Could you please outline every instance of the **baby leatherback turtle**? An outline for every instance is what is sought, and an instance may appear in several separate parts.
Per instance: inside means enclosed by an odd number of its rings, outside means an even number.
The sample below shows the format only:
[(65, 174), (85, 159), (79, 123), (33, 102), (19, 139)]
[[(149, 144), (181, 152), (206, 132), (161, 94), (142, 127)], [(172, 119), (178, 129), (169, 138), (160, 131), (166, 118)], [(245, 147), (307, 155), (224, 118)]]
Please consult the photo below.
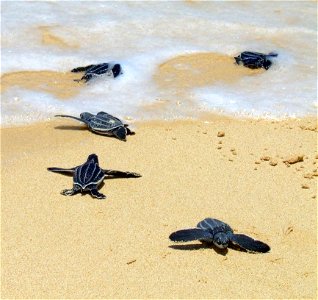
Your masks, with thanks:
[(244, 66), (249, 68), (252, 69), (264, 68), (264, 69), (268, 70), (272, 63), (269, 58), (272, 57), (276, 57), (279, 55), (275, 53), (264, 54), (256, 52), (252, 52), (247, 51), (243, 52), (239, 55), (240, 56), (234, 57), (238, 65), (242, 63), (243, 65)]
[(80, 192), (89, 191), (93, 197), (100, 199), (105, 199), (106, 196), (98, 192), (98, 187), (102, 182), (106, 176), (112, 177), (123, 178), (134, 178), (141, 177), (141, 175), (137, 173), (103, 169), (99, 167), (98, 158), (96, 154), (91, 154), (85, 163), (79, 166), (67, 169), (55, 167), (48, 168), (49, 171), (56, 172), (60, 173), (73, 174), (73, 189), (66, 189), (60, 192), (64, 195), (70, 196)]
[(223, 249), (227, 248), (230, 243), (237, 245), (241, 248), (249, 252), (260, 252), (264, 253), (270, 251), (270, 247), (266, 244), (260, 241), (255, 240), (245, 235), (241, 234), (234, 234), (233, 231), (229, 225), (219, 220), (210, 218), (207, 218), (197, 224), (197, 228), (189, 229), (185, 229), (174, 232), (169, 236), (170, 240), (177, 242), (186, 242), (196, 240), (203, 242), (209, 243), (213, 243), (217, 247)]
[(109, 76), (113, 76), (115, 78), (121, 74), (123, 74), (122, 69), (120, 64), (108, 63), (101, 63), (103, 64), (89, 65), (85, 67), (80, 67), (72, 69), (71, 72), (76, 73), (81, 72), (85, 72), (84, 76), (80, 79), (75, 79), (74, 81), (80, 82), (81, 81), (87, 82), (93, 78), (94, 77), (96, 77), (101, 76), (105, 74)]
[(121, 120), (105, 112), (100, 112), (95, 115), (87, 112), (80, 113), (80, 118), (68, 115), (55, 115), (55, 117), (63, 117), (72, 118), (82, 122), (86, 124), (90, 130), (96, 133), (103, 135), (110, 136), (114, 136), (119, 139), (125, 141), (127, 135), (134, 135), (135, 133), (128, 128), (129, 124), (124, 124)]

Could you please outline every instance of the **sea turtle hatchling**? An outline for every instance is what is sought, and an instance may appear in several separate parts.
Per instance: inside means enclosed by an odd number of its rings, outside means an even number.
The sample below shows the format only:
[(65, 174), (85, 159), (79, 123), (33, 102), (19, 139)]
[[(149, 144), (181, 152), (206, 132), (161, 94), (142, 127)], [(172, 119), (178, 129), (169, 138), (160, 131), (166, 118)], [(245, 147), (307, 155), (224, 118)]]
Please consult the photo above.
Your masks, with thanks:
[(270, 251), (270, 247), (266, 244), (260, 241), (255, 240), (245, 235), (241, 234), (234, 234), (233, 231), (229, 225), (219, 220), (210, 218), (206, 218), (197, 224), (197, 228), (187, 229), (180, 230), (172, 233), (169, 237), (171, 241), (178, 242), (185, 242), (197, 240), (208, 243), (213, 243), (217, 247), (221, 249), (227, 248), (230, 243), (237, 245), (241, 248), (249, 252), (260, 252), (265, 253)]
[(129, 124), (124, 124), (121, 120), (105, 112), (100, 112), (95, 115), (87, 112), (80, 113), (80, 118), (68, 115), (55, 115), (55, 117), (65, 117), (74, 119), (84, 123), (88, 126), (89, 130), (102, 135), (110, 136), (114, 136), (122, 141), (126, 141), (126, 136), (136, 134), (128, 128)]
[(235, 57), (234, 57), (236, 62), (239, 66), (242, 62), (243, 66), (253, 69), (263, 68), (267, 70), (269, 69), (269, 68), (272, 64), (271, 60), (268, 58), (272, 57), (276, 57), (279, 55), (275, 53), (264, 54), (256, 52), (244, 51), (246, 52), (242, 52), (239, 56)]
[(64, 195), (70, 196), (80, 192), (89, 191), (93, 197), (100, 199), (105, 199), (106, 196), (98, 192), (98, 187), (102, 182), (106, 176), (112, 177), (123, 178), (134, 178), (141, 177), (141, 175), (137, 173), (131, 172), (126, 172), (114, 170), (109, 170), (100, 168), (99, 165), (98, 158), (96, 154), (92, 154), (88, 156), (87, 161), (83, 164), (79, 166), (67, 169), (55, 167), (48, 168), (49, 171), (56, 172), (60, 173), (73, 174), (73, 189), (66, 189), (60, 192)]
[(81, 81), (87, 82), (91, 80), (92, 78), (97, 77), (104, 75), (112, 76), (115, 78), (121, 74), (123, 74), (122, 69), (120, 64), (108, 63), (101, 63), (103, 64), (89, 65), (84, 67), (80, 67), (72, 69), (71, 72), (76, 73), (81, 72), (85, 72), (84, 76), (80, 79), (75, 79), (74, 81), (80, 82)]

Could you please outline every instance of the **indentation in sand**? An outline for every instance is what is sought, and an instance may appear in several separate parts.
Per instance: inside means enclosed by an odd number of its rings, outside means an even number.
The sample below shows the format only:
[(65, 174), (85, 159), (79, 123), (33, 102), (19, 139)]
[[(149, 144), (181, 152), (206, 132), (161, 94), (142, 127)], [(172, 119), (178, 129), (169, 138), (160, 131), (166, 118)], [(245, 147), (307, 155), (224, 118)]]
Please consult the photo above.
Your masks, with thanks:
[(75, 77), (79, 77), (70, 72), (62, 73), (64, 72), (46, 71), (20, 71), (18, 72), (6, 73), (1, 76), (1, 93), (5, 92), (5, 91), (11, 87), (18, 86), (27, 89), (36, 91), (45, 92), (52, 94), (56, 97), (61, 99), (65, 99), (70, 98), (74, 96), (79, 93), (82, 84), (74, 81)]

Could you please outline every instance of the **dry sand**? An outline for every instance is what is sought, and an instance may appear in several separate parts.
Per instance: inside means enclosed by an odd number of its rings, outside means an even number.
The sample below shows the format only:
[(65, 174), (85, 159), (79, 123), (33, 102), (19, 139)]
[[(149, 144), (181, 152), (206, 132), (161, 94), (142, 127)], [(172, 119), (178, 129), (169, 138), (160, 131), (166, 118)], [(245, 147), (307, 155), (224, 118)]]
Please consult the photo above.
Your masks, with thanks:
[[(316, 239), (317, 179), (316, 120), (285, 121), (281, 122), (238, 120), (210, 116), (207, 123), (200, 121), (151, 122), (136, 124), (137, 135), (129, 137), (127, 143), (90, 133), (71, 121), (60, 120), (25, 127), (2, 128), (2, 298), (277, 298), (316, 298), (317, 256)], [(178, 229), (191, 227), (206, 217), (214, 217), (226, 221), (238, 232), (244, 233), (270, 244), (271, 252), (267, 254), (251, 254), (230, 249), (225, 256), (196, 242), (177, 247), (168, 238), (169, 234)], [(70, 167), (83, 163), (89, 153), (99, 154), (101, 167), (140, 172), (143, 178), (106, 180), (101, 190), (108, 198), (104, 201), (93, 199), (90, 195), (67, 197), (60, 195), (60, 190), (73, 186), (71, 177), (48, 172), (46, 168), (50, 166)], [(283, 161), (291, 155), (304, 155), (304, 161), (287, 166)], [(217, 138), (218, 131), (223, 131), (225, 135)], [(269, 165), (276, 160), (277, 166)]]
[[(196, 121), (147, 122), (135, 124), (137, 135), (128, 137), (127, 143), (93, 134), (71, 120), (58, 120), (21, 127), (1, 129), (2, 149), (1, 155), (2, 263), (2, 298), (316, 298), (317, 294), (317, 127), (315, 119), (290, 120), (286, 121), (241, 120), (203, 114), (201, 119)], [(244, 233), (271, 245), (271, 252), (266, 254), (251, 254), (229, 249), (225, 256), (197, 242), (176, 245), (167, 238), (175, 230), (194, 226), (205, 217), (214, 217), (229, 223), (236, 232)], [(154, 78), (160, 87), (174, 91), (176, 96), (186, 94), (195, 78), (198, 85), (212, 84), (214, 80), (237, 80), (232, 71), (233, 64), (225, 57), (215, 57), (215, 66), (204, 67), (210, 61), (209, 53), (179, 57), (162, 64)], [(139, 172), (144, 176), (137, 179), (118, 179), (106, 180), (100, 191), (108, 196), (104, 201), (93, 199), (90, 195), (62, 196), (60, 190), (72, 187), (72, 178), (46, 171), (47, 166), (72, 167), (83, 163), (91, 152), (98, 154), (101, 167)], [(73, 77), (64, 78), (50, 71), (45, 73), (21, 72), (2, 75), (2, 89), (17, 85), (36, 90), (43, 88), (61, 99), (70, 98), (78, 92), (78, 84), (72, 81)], [(150, 109), (166, 109), (165, 99)], [(240, 76), (254, 75), (250, 70), (242, 68)], [(47, 85), (53, 78), (61, 80), (55, 85)]]

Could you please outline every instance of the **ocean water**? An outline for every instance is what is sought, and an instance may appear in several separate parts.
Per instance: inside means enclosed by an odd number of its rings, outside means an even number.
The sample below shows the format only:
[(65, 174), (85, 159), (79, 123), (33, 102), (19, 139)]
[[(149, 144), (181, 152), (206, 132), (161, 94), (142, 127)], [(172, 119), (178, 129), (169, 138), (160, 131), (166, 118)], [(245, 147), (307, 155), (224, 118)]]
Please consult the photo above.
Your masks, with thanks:
[[(195, 118), (203, 111), (219, 112), (232, 115), (273, 118), (298, 117), (317, 114), (317, 3), (313, 1), (250, 1), (227, 2), (215, 1), (205, 2), (183, 1), (146, 1), (140, 2), (124, 1), (1, 1), (1, 73), (44, 70), (66, 72), (76, 67), (105, 62), (120, 62), (125, 73), (115, 79), (105, 77), (94, 80), (69, 99), (63, 100), (51, 94), (13, 86), (1, 93), (1, 122), (2, 126), (46, 120), (58, 113), (77, 115), (83, 111), (95, 112), (106, 111), (122, 118), (129, 117), (135, 120), (150, 119)], [(273, 59), (274, 64), (268, 71), (245, 77), (231, 83), (221, 82), (209, 85), (194, 87), (189, 90), (191, 105), (174, 97), (172, 92), (158, 87), (153, 77), (162, 63), (179, 55), (209, 52), (221, 55), (234, 56), (246, 50), (268, 53), (274, 50), (279, 56)], [(65, 45), (43, 43), (43, 28)], [(168, 109), (157, 109), (162, 100), (169, 104)]]

